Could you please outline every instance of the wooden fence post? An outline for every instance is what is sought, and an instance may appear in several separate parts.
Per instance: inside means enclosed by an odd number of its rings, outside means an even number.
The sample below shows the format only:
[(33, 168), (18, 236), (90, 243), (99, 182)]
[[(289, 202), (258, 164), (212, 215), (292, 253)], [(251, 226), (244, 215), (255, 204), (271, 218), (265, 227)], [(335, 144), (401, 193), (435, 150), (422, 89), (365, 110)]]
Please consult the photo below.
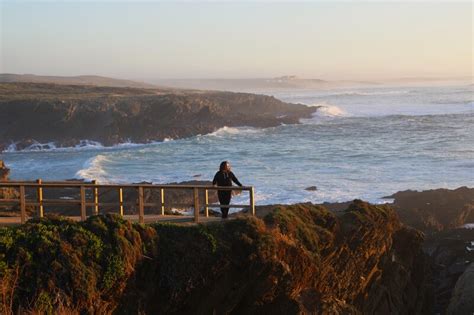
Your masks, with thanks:
[(205, 189), (205, 216), (208, 217), (209, 217), (209, 206), (208, 208), (209, 200), (209, 193), (208, 189)]
[(139, 223), (144, 223), (144, 190), (142, 186), (139, 186), (138, 189), (138, 199), (139, 217)]
[(119, 189), (119, 206), (120, 214), (123, 218), (124, 213), (123, 198), (123, 189), (121, 186)]
[[(39, 205), (38, 208), (38, 214), (40, 218), (43, 218), (44, 214), (43, 199), (43, 190), (42, 186), (38, 186), (37, 189), (37, 201)], [(42, 180), (41, 179), (37, 179), (36, 182), (40, 185), (42, 184)]]
[(164, 202), (165, 204), (164, 190), (162, 187), (160, 191), (161, 201), (161, 215), (164, 215), (165, 213), (165, 207)]
[(255, 216), (256, 213), (255, 208), (254, 191), (254, 187), (251, 187), (250, 192), (250, 210), (252, 215)]
[(20, 194), (20, 210), (21, 222), (22, 224), (26, 222), (26, 201), (25, 192), (25, 188), (22, 184), (19, 188)]
[[(98, 203), (99, 199), (98, 188), (96, 187), (95, 186), (93, 190), (94, 200), (94, 214), (97, 215), (99, 214), (99, 207)], [(92, 184), (97, 185), (97, 181), (96, 180), (92, 180)]]
[(198, 223), (199, 221), (199, 199), (198, 188), (196, 187), (194, 187), (194, 222)]
[(85, 188), (84, 186), (80, 186), (80, 201), (81, 215), (81, 219), (82, 221), (86, 220), (86, 199)]

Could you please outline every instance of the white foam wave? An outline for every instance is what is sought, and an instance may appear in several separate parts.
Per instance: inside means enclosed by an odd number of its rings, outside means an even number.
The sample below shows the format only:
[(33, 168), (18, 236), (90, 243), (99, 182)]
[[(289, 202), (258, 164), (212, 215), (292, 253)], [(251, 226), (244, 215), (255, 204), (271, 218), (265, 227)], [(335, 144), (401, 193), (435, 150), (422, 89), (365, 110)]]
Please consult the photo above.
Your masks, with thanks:
[(81, 140), (77, 145), (70, 147), (58, 147), (54, 142), (40, 143), (35, 141), (34, 143), (27, 147), (22, 149), (18, 149), (18, 143), (12, 143), (3, 151), (4, 153), (23, 152), (34, 152), (39, 151), (43, 152), (54, 151), (68, 152), (73, 151), (102, 150), (106, 149), (107, 150), (121, 149), (126, 148), (139, 147), (173, 141), (175, 139), (169, 138), (165, 138), (162, 142), (138, 143), (134, 143), (129, 141), (106, 147), (99, 142), (90, 140)]
[(97, 148), (103, 148), (103, 146), (100, 142), (89, 140), (80, 140), (80, 143), (73, 147), (76, 149), (80, 149)]
[(247, 134), (253, 134), (259, 132), (260, 130), (255, 128), (247, 127), (231, 127), (225, 126), (211, 133), (207, 135), (209, 136), (213, 136), (220, 137), (228, 135)]
[(329, 117), (338, 117), (347, 116), (347, 112), (340, 108), (340, 107), (332, 105), (324, 105), (320, 107), (316, 113), (316, 115), (320, 116)]
[(17, 150), (17, 148), (16, 143), (12, 143), (2, 152), (16, 152)]
[(40, 143), (35, 141), (30, 145), (24, 149), (18, 150), (17, 143), (12, 143), (3, 151), (6, 152), (13, 152), (22, 151), (26, 152), (45, 151), (49, 151), (57, 149), (57, 148), (54, 142)]
[(466, 224), (465, 223), (462, 227), (461, 225), (461, 228), (468, 229), (474, 229), (474, 223), (470, 223)]
[(103, 169), (103, 164), (110, 161), (105, 155), (100, 154), (96, 156), (87, 160), (84, 165), (83, 169), (76, 172), (76, 177), (87, 180), (96, 180), (101, 183), (105, 183), (109, 182), (107, 181), (108, 173)]

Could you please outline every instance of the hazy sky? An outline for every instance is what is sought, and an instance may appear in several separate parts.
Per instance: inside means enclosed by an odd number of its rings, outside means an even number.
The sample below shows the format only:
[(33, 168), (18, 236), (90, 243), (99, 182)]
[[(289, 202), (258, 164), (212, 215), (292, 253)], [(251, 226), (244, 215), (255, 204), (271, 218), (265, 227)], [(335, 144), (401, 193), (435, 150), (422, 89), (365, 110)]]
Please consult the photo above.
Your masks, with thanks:
[(70, 75), (93, 74), (145, 80), (163, 78), (230, 78), (271, 77), (292, 74), (309, 78), (342, 79), (368, 79), (413, 76), (468, 76), (473, 74), (473, 2), (331, 2), (274, 3), (270, 2), (166, 2), (35, 2), (0, 0), (1, 12), (1, 57), (0, 72), (52, 75)]

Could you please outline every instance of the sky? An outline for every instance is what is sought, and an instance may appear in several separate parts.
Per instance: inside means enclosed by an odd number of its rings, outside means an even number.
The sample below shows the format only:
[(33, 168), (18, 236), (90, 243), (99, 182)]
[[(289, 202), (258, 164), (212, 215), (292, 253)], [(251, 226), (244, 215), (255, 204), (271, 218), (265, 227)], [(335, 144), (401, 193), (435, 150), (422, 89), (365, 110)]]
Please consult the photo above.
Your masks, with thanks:
[(249, 1), (244, 2), (148, 1), (144, 2), (86, 1), (26, 1), (0, 0), (1, 20), (0, 73), (29, 73), (41, 75), (97, 75), (144, 80), (175, 78), (257, 78), (295, 75), (306, 78), (339, 79), (370, 79), (412, 77), (442, 77), (473, 76), (473, 5), (472, 1), (372, 2), (346, 1), (293, 2)]

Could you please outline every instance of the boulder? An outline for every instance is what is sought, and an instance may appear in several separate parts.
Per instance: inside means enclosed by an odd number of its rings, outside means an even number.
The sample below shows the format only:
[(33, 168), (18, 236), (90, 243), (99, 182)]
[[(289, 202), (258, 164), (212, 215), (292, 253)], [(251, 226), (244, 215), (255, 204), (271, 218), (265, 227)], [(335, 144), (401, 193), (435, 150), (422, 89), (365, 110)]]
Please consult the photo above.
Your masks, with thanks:
[(447, 315), (472, 315), (474, 312), (474, 263), (471, 263), (461, 276), (456, 283), (453, 294), (451, 298), (450, 303), (447, 310)]

